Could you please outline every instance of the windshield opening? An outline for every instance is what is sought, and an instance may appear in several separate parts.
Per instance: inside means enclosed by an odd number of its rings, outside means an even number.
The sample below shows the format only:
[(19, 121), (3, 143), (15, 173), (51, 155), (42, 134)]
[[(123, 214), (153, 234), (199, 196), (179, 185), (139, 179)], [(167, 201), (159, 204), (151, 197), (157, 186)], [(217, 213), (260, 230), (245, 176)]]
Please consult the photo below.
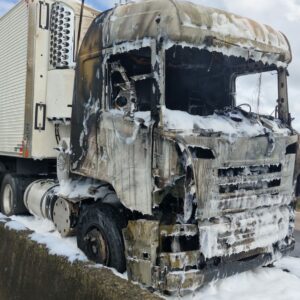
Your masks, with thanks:
[(275, 115), (275, 105), (278, 98), (278, 75), (276, 69), (275, 71), (271, 71), (254, 74), (243, 75), (236, 78), (236, 106), (239, 106), (243, 109), (262, 115)]
[(174, 46), (166, 51), (166, 106), (168, 109), (185, 111), (191, 114), (205, 116), (213, 114), (216, 109), (221, 109), (226, 106), (230, 106), (232, 102), (231, 96), (229, 88), (230, 84), (230, 71), (226, 66), (227, 62), (225, 58), (221, 53), (211, 52), (194, 48), (183, 48), (180, 46)]
[[(277, 74), (275, 65), (266, 65), (261, 62), (256, 62), (250, 59), (247, 60), (241, 57), (227, 56), (221, 53), (213, 52), (203, 49), (191, 48), (176, 45), (166, 51), (166, 68), (165, 99), (167, 108), (173, 110), (178, 110), (187, 112), (193, 115), (206, 116), (211, 115), (217, 110), (222, 110), (227, 107), (235, 107), (240, 105), (241, 109), (248, 111), (257, 112), (270, 115), (274, 110), (278, 96)], [(261, 76), (256, 73), (264, 73)]]

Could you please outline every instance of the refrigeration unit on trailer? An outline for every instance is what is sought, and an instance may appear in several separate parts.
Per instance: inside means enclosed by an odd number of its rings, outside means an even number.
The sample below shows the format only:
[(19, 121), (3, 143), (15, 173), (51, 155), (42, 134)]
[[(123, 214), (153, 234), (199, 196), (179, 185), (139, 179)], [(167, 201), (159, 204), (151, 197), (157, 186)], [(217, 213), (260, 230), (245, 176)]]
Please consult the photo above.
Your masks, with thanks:
[[(39, 178), (28, 186), (24, 195), (24, 204), (32, 214), (52, 220), (62, 236), (76, 234), (78, 245), (90, 259), (123, 272), (127, 269), (129, 279), (162, 291), (194, 290), (209, 281), (268, 264), (293, 249), (294, 199), (294, 168), (297, 149), (297, 136), (291, 125), (287, 88), (288, 65), (292, 57), (289, 42), (283, 34), (266, 25), (226, 12), (178, 0), (144, 0), (121, 5), (97, 15), (84, 37), (77, 61), (71, 117), (60, 116), (63, 124), (70, 119), (71, 135), (61, 139), (57, 161), (57, 178)], [(55, 129), (56, 120), (47, 115), (46, 120)], [(25, 139), (21, 151), (26, 153), (28, 145)], [(47, 93), (56, 93), (58, 98), (62, 92), (47, 89)], [(47, 68), (50, 74), (54, 63)], [(35, 146), (28, 152), (33, 155)]]
[[(0, 176), (3, 180), (1, 191), (2, 198), (1, 209), (7, 214), (19, 213), (23, 211), (22, 199), (25, 186), (31, 181), (40, 177), (40, 174), (51, 174), (55, 177), (57, 148), (61, 138), (70, 136), (70, 126), (74, 80), (76, 62), (77, 42), (81, 6), (79, 2), (73, 0), (51, 1), (28, 1), (22, 0), (0, 19)], [(98, 12), (85, 6), (82, 21), (81, 38)], [(17, 200), (14, 206), (8, 196), (12, 193)]]

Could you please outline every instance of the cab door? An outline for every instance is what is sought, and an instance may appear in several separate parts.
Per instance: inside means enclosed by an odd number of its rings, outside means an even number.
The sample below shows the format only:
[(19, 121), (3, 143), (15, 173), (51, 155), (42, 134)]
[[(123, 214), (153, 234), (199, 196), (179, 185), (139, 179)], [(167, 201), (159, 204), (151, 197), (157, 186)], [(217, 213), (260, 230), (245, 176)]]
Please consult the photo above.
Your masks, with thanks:
[(111, 183), (120, 199), (125, 206), (131, 209), (147, 214), (152, 214), (152, 192), (153, 188), (152, 183), (152, 134), (154, 121), (151, 118), (152, 84), (153, 80), (151, 70), (150, 56), (147, 55), (147, 51), (135, 51), (124, 54), (112, 56), (107, 62), (106, 67), (106, 109), (102, 111), (98, 123), (98, 133), (97, 137), (98, 153), (98, 168), (99, 176)]

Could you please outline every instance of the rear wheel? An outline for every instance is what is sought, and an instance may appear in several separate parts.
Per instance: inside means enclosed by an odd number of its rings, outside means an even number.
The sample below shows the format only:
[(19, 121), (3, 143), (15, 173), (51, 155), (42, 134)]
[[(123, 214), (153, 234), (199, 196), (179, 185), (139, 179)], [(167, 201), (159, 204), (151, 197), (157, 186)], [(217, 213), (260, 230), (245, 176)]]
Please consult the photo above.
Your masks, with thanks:
[(1, 186), (2, 180), (7, 171), (6, 172), (6, 168), (5, 166), (1, 161), (0, 163), (0, 188), (1, 190)]
[(124, 272), (126, 268), (123, 239), (122, 236), (121, 229), (118, 225), (117, 219), (113, 210), (108, 206), (105, 205), (101, 206), (91, 205), (86, 207), (80, 215), (77, 230), (77, 243), (79, 248), (86, 254), (88, 258), (98, 263), (114, 268), (120, 272)]
[(20, 214), (28, 212), (23, 202), (23, 197), (24, 181), (17, 176), (12, 174), (5, 174), (2, 181), (0, 195), (0, 206), (1, 212), (7, 216), (10, 216), (16, 214)]

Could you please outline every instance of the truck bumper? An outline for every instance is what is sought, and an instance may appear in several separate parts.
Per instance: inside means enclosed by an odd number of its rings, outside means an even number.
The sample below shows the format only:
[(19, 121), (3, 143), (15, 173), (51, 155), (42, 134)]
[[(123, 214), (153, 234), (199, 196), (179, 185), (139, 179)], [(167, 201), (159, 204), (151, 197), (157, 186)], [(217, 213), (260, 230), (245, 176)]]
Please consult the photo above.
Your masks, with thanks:
[(171, 235), (175, 239), (177, 238), (182, 239), (186, 234), (193, 245), (193, 238), (199, 239), (197, 231), (197, 225), (185, 225), (159, 226), (158, 222), (154, 221), (138, 220), (129, 223), (128, 227), (124, 231), (128, 276), (130, 280), (138, 282), (146, 286), (168, 293), (188, 291), (193, 291), (200, 287), (204, 284), (213, 280), (225, 278), (229, 276), (259, 267), (269, 265), (277, 259), (291, 252), (294, 248), (294, 239), (290, 236), (267, 247), (259, 248), (228, 256), (221, 256), (205, 259), (199, 250), (191, 250), (187, 248), (187, 251), (179, 252), (160, 252), (156, 249), (163, 249), (165, 243), (164, 238)]

